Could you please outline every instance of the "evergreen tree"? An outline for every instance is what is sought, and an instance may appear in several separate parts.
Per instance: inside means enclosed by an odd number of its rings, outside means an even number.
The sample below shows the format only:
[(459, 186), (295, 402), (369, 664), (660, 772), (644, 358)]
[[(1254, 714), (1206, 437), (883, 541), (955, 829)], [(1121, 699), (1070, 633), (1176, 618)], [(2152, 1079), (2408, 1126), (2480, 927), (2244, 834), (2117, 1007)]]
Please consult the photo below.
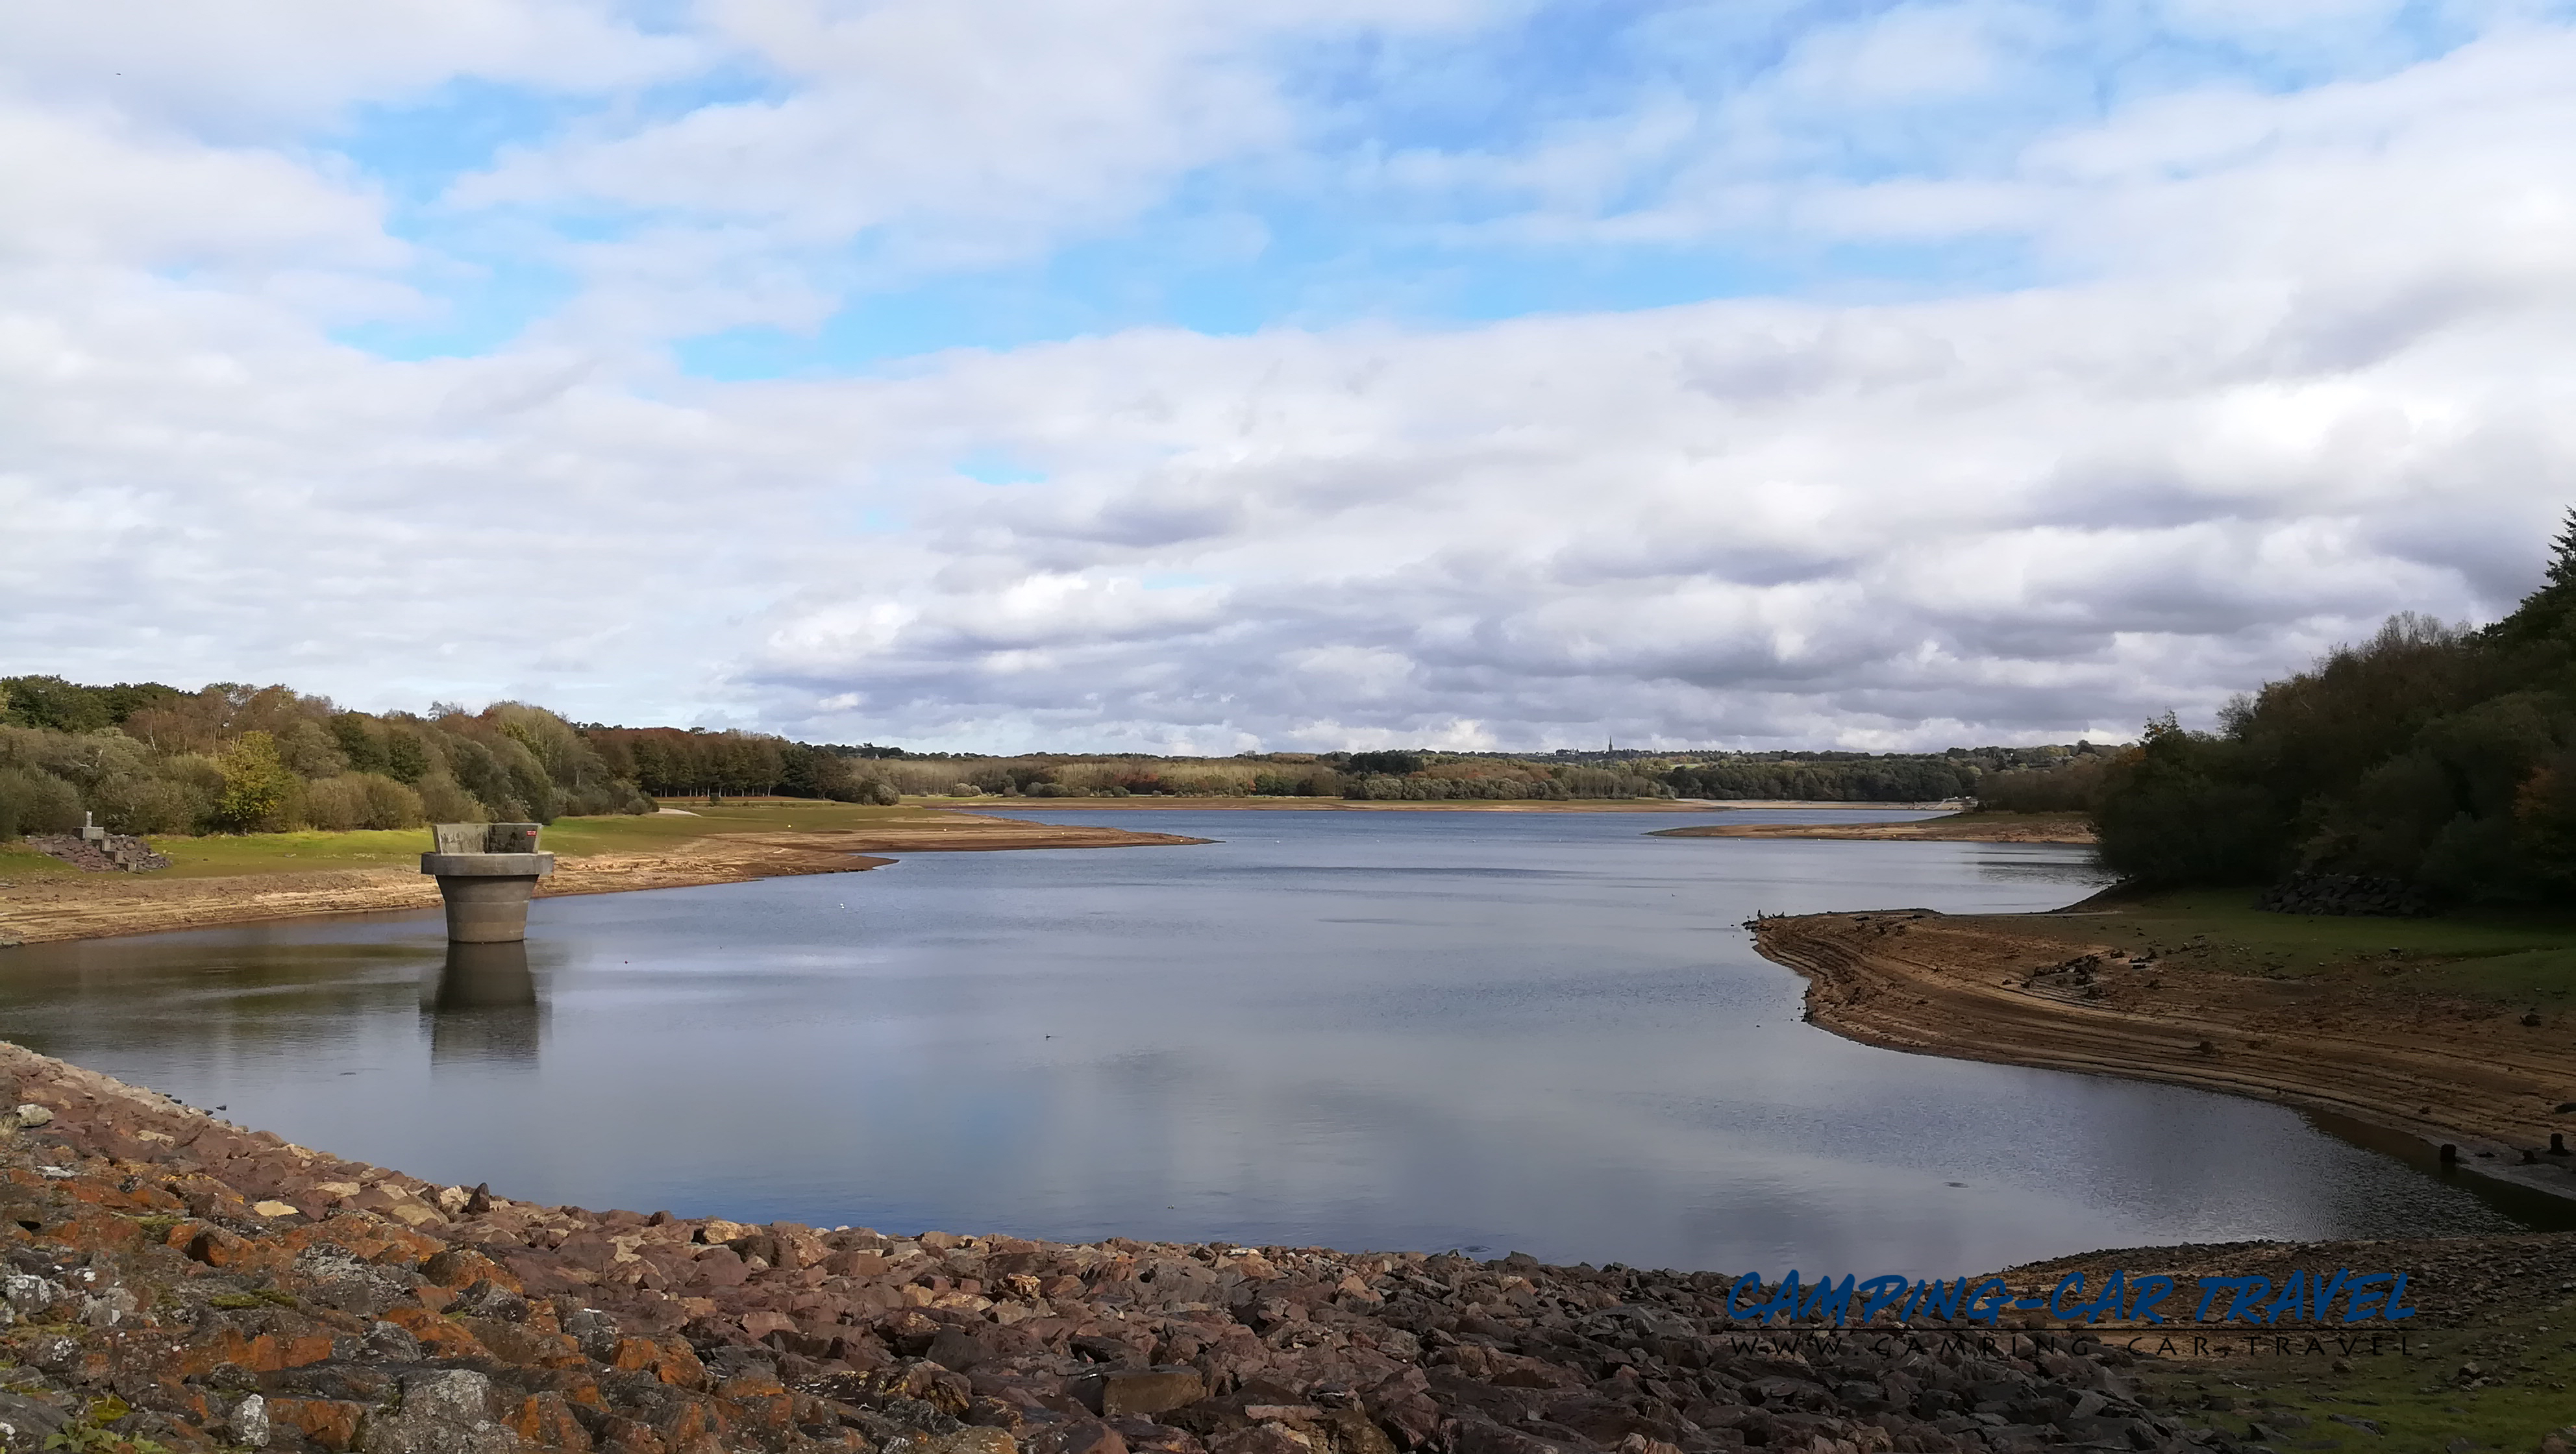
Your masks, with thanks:
[(2552, 540), (2552, 556), (2544, 568), (2544, 583), (2505, 618), (2488, 629), (2491, 640), (2509, 646), (2553, 645), (2560, 653), (2576, 649), (2576, 506), (2566, 512), (2564, 529)]

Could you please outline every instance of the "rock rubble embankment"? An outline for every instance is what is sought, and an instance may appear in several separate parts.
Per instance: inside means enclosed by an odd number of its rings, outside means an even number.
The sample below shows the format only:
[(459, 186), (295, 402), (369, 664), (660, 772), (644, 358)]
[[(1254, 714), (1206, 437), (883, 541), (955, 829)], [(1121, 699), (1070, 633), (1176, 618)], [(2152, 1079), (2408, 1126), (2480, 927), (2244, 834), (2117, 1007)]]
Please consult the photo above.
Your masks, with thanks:
[(12, 1046), (0, 1046), (0, 1350), (0, 1439), (11, 1449), (215, 1448), (493, 1454), (534, 1448), (607, 1451), (842, 1450), (889, 1454), (1704, 1454), (1747, 1448), (1841, 1454), (1874, 1450), (2232, 1449), (2228, 1436), (2180, 1427), (2132, 1401), (2120, 1351), (2076, 1351), (2057, 1336), (1851, 1340), (1831, 1349), (1764, 1346), (1721, 1320), (1726, 1276), (1541, 1266), (1532, 1260), (1110, 1241), (1088, 1244), (739, 1223), (525, 1204), (336, 1159)]
[(110, 833), (95, 841), (75, 834), (51, 835), (32, 835), (23, 840), (26, 846), (89, 872), (150, 872), (170, 867), (170, 860), (140, 837)]

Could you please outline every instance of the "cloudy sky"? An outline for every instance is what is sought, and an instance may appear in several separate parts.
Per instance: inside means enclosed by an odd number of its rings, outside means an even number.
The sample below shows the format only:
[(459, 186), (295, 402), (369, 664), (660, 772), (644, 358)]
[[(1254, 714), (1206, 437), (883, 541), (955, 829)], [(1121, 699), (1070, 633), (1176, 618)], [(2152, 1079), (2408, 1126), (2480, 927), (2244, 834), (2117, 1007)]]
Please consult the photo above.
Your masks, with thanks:
[(698, 723), (944, 748), (1304, 749), (1393, 744), (1899, 747), (2123, 737), (2169, 706), (2189, 720), (2401, 608), (2488, 620), (2536, 582), (2549, 525), (2576, 494), (2576, 5), (2535, 0), (1965, 0), (371, 0), (89, 0), (0, 11), (0, 668), (114, 679), (284, 681), (371, 709), (518, 696), (605, 721)]

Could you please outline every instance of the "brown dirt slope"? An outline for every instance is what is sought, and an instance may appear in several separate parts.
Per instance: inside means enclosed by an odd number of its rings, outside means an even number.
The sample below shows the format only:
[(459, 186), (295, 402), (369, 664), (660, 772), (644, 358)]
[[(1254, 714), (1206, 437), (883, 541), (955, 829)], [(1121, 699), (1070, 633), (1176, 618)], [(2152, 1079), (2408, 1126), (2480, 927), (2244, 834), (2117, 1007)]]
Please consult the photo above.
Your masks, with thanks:
[[(43, 942), (216, 926), (326, 913), (423, 909), (439, 903), (435, 882), (408, 866), (166, 879), (110, 873), (25, 878), (0, 887), (0, 940)], [(888, 824), (844, 831), (734, 832), (683, 841), (664, 848), (558, 857), (557, 870), (539, 889), (546, 897), (739, 882), (762, 878), (865, 870), (891, 861), (873, 854), (1195, 844), (1205, 840), (1096, 827), (1022, 822), (967, 814), (944, 814), (936, 822)]]
[(1660, 830), (1648, 836), (1687, 838), (1704, 837), (1727, 838), (2090, 844), (2097, 840), (2089, 822), (2077, 814), (1960, 814), (1906, 822), (1841, 824), (1724, 824)]
[(2520, 1017), (2493, 1004), (2414, 991), (2399, 981), (2277, 979), (2210, 971), (2080, 940), (2081, 926), (2057, 919), (2051, 938), (1923, 910), (1763, 918), (1753, 925), (1759, 951), (1809, 978), (1810, 1020), (1857, 1040), (1894, 1049), (2175, 1083), (2333, 1112), (2461, 1147), (2481, 1168), (2563, 1194), (2576, 1195), (2575, 1157), (2546, 1155), (2552, 1135), (2576, 1130), (2576, 1118), (2557, 1109), (2576, 1100), (2576, 1028), (2563, 1010)]

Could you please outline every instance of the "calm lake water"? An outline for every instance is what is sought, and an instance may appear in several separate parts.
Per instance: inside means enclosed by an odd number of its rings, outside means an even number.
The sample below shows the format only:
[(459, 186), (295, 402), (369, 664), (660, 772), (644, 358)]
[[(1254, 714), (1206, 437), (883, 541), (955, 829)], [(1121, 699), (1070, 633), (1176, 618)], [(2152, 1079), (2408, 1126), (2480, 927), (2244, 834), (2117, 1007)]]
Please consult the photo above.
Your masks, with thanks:
[(1913, 906), (2006, 912), (2062, 905), (2093, 887), (2081, 851), (2039, 846), (1650, 839), (1647, 830), (1703, 821), (1676, 814), (1061, 812), (1042, 816), (1222, 839), (1203, 847), (923, 855), (868, 873), (538, 902), (528, 943), (451, 960), (435, 914), (371, 916), (24, 949), (0, 955), (0, 1034), (336, 1153), (538, 1201), (871, 1227), (1533, 1253), (1547, 1260), (1700, 1268), (1953, 1274), (2077, 1250), (2146, 1243), (2504, 1230), (2517, 1223), (2459, 1185), (2329, 1135), (2290, 1110), (2198, 1092), (1876, 1051), (1800, 1023), (1801, 980), (1755, 955), (1739, 922), (1761, 912)]

